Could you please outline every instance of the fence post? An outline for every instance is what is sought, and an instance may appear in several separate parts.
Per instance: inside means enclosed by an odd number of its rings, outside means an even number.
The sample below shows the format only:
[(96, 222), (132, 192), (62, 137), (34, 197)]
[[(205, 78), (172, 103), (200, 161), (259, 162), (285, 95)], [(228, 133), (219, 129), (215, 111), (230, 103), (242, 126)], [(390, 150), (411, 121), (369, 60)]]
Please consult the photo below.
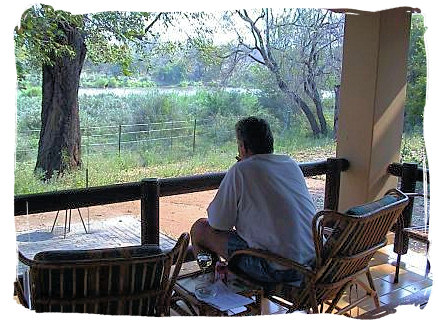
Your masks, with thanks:
[(147, 147), (148, 153), (151, 148), (150, 145), (151, 147), (151, 139), (150, 130), (151, 132), (150, 128), (150, 124), (148, 123), (146, 123), (147, 129), (147, 145), (146, 145)]
[[(415, 163), (402, 163), (402, 170), (400, 186), (400, 190), (403, 192), (410, 193), (415, 192), (416, 188), (417, 177), (417, 173), (418, 165)], [(402, 234), (400, 230), (397, 230), (394, 239), (394, 252), (400, 255), (406, 254), (408, 249), (408, 245), (409, 239)], [(411, 197), (410, 201), (403, 211), (401, 217), (402, 223), (402, 227), (409, 227), (411, 224), (413, 208), (413, 197)]]
[(122, 125), (119, 125), (118, 136), (118, 154), (120, 158), (121, 148), (121, 133)]
[(159, 180), (155, 178), (150, 178), (142, 180), (141, 216), (141, 245), (150, 244), (159, 245), (159, 196), (160, 192), (159, 185)]
[(198, 120), (194, 119), (193, 137), (193, 143), (192, 147), (193, 153), (195, 152), (196, 140), (196, 131), (197, 121)]
[(215, 117), (214, 124), (214, 148), (215, 150), (213, 151), (217, 152), (217, 145), (218, 141), (217, 132), (217, 121)]
[(172, 152), (173, 149), (173, 136), (174, 122), (172, 118), (171, 124), (170, 139), (170, 146)]
[(325, 190), (324, 209), (328, 209), (336, 211), (338, 210), (339, 200), (340, 181), (341, 173), (344, 170), (348, 167), (348, 163), (346, 159), (331, 158), (327, 158), (327, 168), (325, 184)]

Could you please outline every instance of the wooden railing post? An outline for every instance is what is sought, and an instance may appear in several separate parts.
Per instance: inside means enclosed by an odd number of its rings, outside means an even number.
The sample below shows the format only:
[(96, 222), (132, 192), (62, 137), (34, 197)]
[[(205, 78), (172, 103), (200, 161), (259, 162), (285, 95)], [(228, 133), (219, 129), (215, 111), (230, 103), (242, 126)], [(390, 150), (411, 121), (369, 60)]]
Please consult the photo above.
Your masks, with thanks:
[(141, 213), (141, 245), (150, 244), (159, 245), (159, 199), (160, 193), (159, 180), (155, 178), (149, 178), (142, 181)]
[(325, 190), (324, 209), (328, 209), (338, 211), (339, 200), (340, 180), (341, 172), (348, 168), (348, 161), (344, 159), (332, 158), (327, 158), (327, 168), (325, 186)]
[[(418, 165), (415, 163), (403, 163), (402, 168), (400, 190), (403, 192), (410, 193), (415, 192), (416, 188), (417, 176)], [(408, 245), (409, 239), (404, 237), (400, 229), (396, 231), (394, 239), (394, 252), (400, 255), (406, 254), (408, 249)], [(411, 197), (409, 204), (405, 208), (402, 213), (401, 217), (402, 223), (402, 227), (409, 227), (411, 224), (413, 208), (413, 197)]]

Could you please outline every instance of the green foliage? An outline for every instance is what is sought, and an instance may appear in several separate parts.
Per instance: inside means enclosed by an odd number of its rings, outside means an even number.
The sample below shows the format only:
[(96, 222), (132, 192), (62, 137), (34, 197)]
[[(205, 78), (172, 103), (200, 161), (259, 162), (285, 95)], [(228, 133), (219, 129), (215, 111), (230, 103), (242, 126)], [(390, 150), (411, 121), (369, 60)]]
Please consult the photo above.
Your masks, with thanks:
[(156, 87), (156, 83), (146, 77), (142, 77), (140, 78), (136, 77), (124, 76), (109, 76), (90, 74), (86, 73), (82, 73), (80, 81), (80, 87), (83, 88), (139, 88), (147, 88)]
[(41, 111), (41, 96), (28, 95), (25, 93), (19, 93), (17, 101), (17, 131), (32, 130), (39, 129), (41, 125), (41, 121), (40, 117)]
[(160, 13), (134, 12), (104, 12), (92, 14), (76, 15), (60, 10), (55, 10), (50, 6), (38, 4), (33, 6), (24, 12), (21, 19), (20, 26), (16, 28), (14, 34), (17, 70), (19, 82), (23, 80), (26, 73), (31, 70), (37, 70), (43, 65), (53, 65), (56, 59), (75, 56), (75, 51), (69, 43), (67, 32), (73, 30), (79, 32), (84, 38), (87, 48), (88, 59), (95, 63), (110, 63), (119, 65), (124, 76), (132, 75), (131, 65), (133, 57), (133, 50), (138, 47), (142, 47), (147, 37), (149, 42), (156, 37), (150, 30), (153, 25), (163, 21), (169, 23), (172, 14)]
[(79, 15), (76, 16), (60, 10), (54, 10), (51, 6), (43, 5), (34, 5), (23, 13), (19, 27), (16, 27), (14, 33), (17, 62), (18, 79), (22, 79), (26, 71), (34, 67), (44, 65), (52, 65), (54, 61), (57, 57), (71, 57), (75, 55), (74, 50), (68, 45), (67, 37), (65, 31), (67, 25), (73, 28), (81, 28), (83, 25), (83, 17)]
[[(33, 173), (34, 162), (24, 161), (33, 156), (29, 152), (25, 155), (17, 152), (17, 159), (15, 188), (17, 194), (62, 189), (85, 187), (85, 168), (89, 168), (89, 184), (92, 186), (140, 180), (145, 177), (152, 176), (165, 177), (226, 170), (233, 162), (236, 151), (234, 136), (234, 124), (240, 117), (250, 115), (259, 115), (269, 120), (276, 135), (280, 138), (281, 127), (275, 117), (260, 105), (256, 94), (210, 90), (203, 87), (196, 87), (196, 92), (189, 95), (173, 93), (163, 93), (157, 90), (146, 89), (142, 94), (132, 94), (121, 96), (111, 94), (79, 95), (81, 128), (94, 127), (92, 134), (98, 136), (94, 142), (108, 143), (111, 145), (88, 146), (89, 138), (83, 131), (82, 163), (84, 167), (76, 172), (64, 173), (62, 177), (56, 178), (45, 184), (39, 184)], [(132, 145), (123, 145), (120, 157), (117, 152), (117, 142), (118, 124), (146, 123), (183, 120), (198, 119), (195, 152), (192, 147), (193, 122), (188, 124), (188, 137), (137, 143)], [(29, 149), (30, 134), (25, 129), (38, 129), (40, 98), (21, 95), (19, 99), (17, 135), (17, 149)], [(278, 148), (287, 152), (288, 146), (279, 138), (276, 142)], [(143, 139), (132, 134), (123, 138), (125, 141)], [(157, 138), (168, 137), (170, 132), (157, 132)], [(38, 134), (36, 131), (32, 148), (37, 148)], [(166, 126), (157, 126), (151, 129), (158, 131), (163, 128), (170, 128), (168, 123)], [(128, 128), (128, 131), (143, 130), (144, 128)]]
[(24, 96), (32, 97), (36, 97), (40, 98), (42, 95), (42, 88), (40, 87), (27, 87), (21, 91), (21, 94)]
[(178, 62), (174, 63), (170, 63), (160, 66), (156, 69), (154, 71), (152, 75), (153, 80), (157, 83), (161, 85), (177, 85), (186, 80), (187, 76), (186, 69), (182, 62)]
[(422, 132), (415, 132), (405, 133), (402, 139), (401, 150), (401, 162), (413, 162), (418, 164), (421, 166), (426, 160), (426, 154), (424, 137)]
[(426, 29), (424, 23), (423, 16), (419, 14), (412, 15), (411, 30), (408, 61), (408, 76), (407, 97), (405, 109), (405, 131), (411, 131), (421, 130), (423, 125), (423, 118), (426, 95), (427, 67), (425, 46), (424, 41), (424, 34)]
[[(88, 138), (83, 132), (82, 168), (76, 171), (66, 172), (60, 177), (55, 176), (48, 182), (42, 184), (34, 173), (34, 162), (30, 161), (17, 153), (15, 172), (15, 193), (20, 194), (86, 187), (86, 168), (89, 175), (88, 186), (95, 186), (126, 182), (138, 181), (147, 177), (168, 177), (198, 174), (214, 171), (224, 171), (233, 163), (236, 150), (234, 135), (234, 124), (240, 117), (248, 115), (259, 115), (269, 120), (274, 132), (276, 153), (288, 154), (300, 162), (324, 159), (335, 155), (335, 142), (327, 138), (316, 139), (307, 135), (305, 119), (293, 119), (288, 130), (284, 128), (282, 120), (271, 114), (260, 103), (257, 95), (245, 93), (212, 92), (200, 87), (196, 94), (188, 95), (167, 94), (149, 90), (142, 94), (119, 96), (113, 94), (87, 95), (80, 95), (82, 127), (101, 127), (101, 132), (94, 128), (94, 134), (112, 133), (112, 136), (105, 135), (107, 142), (113, 144), (100, 147), (87, 147)], [(123, 146), (119, 157), (117, 150), (117, 141), (118, 125), (109, 129), (104, 127), (111, 125), (159, 121), (169, 121), (171, 114), (174, 120), (192, 118), (198, 118), (195, 152), (192, 148), (191, 127), (188, 137), (139, 143)], [(38, 128), (40, 98), (21, 95), (18, 101), (17, 120), (17, 150), (27, 148), (32, 134), (21, 131)], [(402, 161), (422, 163), (425, 157), (424, 142), (421, 132), (404, 136), (402, 147)], [(209, 109), (210, 104), (214, 104), (216, 113), (211, 115)], [(38, 134), (33, 138), (33, 147), (37, 148)], [(134, 140), (139, 139), (133, 135), (123, 140)], [(166, 136), (165, 132), (161, 132), (157, 137)], [(189, 128), (194, 124), (188, 123)]]

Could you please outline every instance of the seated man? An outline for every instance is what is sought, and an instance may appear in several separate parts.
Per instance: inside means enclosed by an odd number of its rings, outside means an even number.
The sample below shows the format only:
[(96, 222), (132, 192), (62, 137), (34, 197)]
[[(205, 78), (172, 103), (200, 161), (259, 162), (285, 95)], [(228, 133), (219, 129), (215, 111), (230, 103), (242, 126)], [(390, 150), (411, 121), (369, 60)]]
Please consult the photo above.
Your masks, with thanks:
[[(211, 251), (227, 260), (235, 250), (249, 248), (263, 249), (303, 264), (308, 263), (315, 255), (311, 225), (316, 210), (306, 185), (303, 174), (296, 162), (286, 155), (273, 155), (273, 138), (269, 125), (265, 120), (253, 117), (249, 117), (238, 121), (235, 128), (238, 148), (238, 162), (229, 169), (222, 182), (215, 197), (207, 209), (208, 219), (202, 218), (195, 222), (191, 230), (192, 245), (195, 256), (199, 251)], [(258, 258), (247, 256), (241, 256), (236, 264), (238, 268), (257, 280), (269, 283), (300, 280), (298, 273)]]

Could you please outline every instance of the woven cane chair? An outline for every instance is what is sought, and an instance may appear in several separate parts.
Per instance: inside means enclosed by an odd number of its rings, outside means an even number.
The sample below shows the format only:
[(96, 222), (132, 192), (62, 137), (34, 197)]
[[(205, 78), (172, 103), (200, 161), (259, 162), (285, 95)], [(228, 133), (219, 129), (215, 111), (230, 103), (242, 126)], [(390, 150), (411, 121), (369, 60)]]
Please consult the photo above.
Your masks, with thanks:
[[(385, 245), (387, 241), (386, 236), (408, 202), (408, 198), (398, 190), (392, 189), (382, 199), (353, 208), (344, 213), (327, 210), (320, 211), (315, 215), (312, 225), (316, 256), (312, 265), (306, 266), (268, 252), (255, 249), (241, 250), (234, 253), (229, 260), (230, 270), (236, 270), (233, 261), (236, 257), (245, 255), (260, 257), (298, 271), (304, 276), (301, 283), (260, 284), (264, 286), (265, 297), (288, 308), (290, 313), (296, 310), (304, 310), (310, 313), (328, 313), (345, 314), (365, 300), (370, 297), (374, 300), (375, 306), (379, 308), (379, 301), (369, 268), (369, 263), (376, 251)], [(355, 285), (360, 287), (366, 292), (344, 307), (338, 307), (338, 303), (348, 288)], [(234, 272), (239, 275), (246, 275), (238, 270)], [(327, 308), (324, 312), (324, 304), (328, 304)], [(363, 279), (365, 273), (367, 280)], [(329, 237), (325, 237), (329, 231)]]
[(76, 312), (115, 315), (136, 315), (157, 316), (170, 315), (170, 301), (171, 293), (182, 264), (189, 241), (189, 233), (183, 233), (172, 250), (164, 253), (158, 246), (135, 246), (106, 249), (66, 251), (47, 251), (36, 254), (34, 260), (29, 260), (19, 252), (19, 260), (29, 267), (29, 276), (30, 304), (26, 299), (24, 282), (19, 279), (15, 284), (18, 299), (24, 306), (29, 307), (37, 312)]
[[(400, 266), (401, 262), (401, 256), (407, 253), (407, 249), (409, 246), (409, 240), (412, 239), (416, 241), (426, 245), (426, 270), (425, 275), (427, 276), (430, 271), (430, 262), (428, 256), (429, 248), (430, 244), (429, 235), (429, 212), (426, 212), (425, 224), (415, 225), (411, 225), (404, 227), (404, 223), (397, 226), (395, 233), (402, 237), (397, 238), (400, 244), (398, 247), (399, 251), (397, 255), (396, 268), (394, 278), (394, 283), (398, 283), (399, 279)], [(412, 209), (415, 197), (418, 197), (430, 199), (429, 195), (425, 196), (424, 194), (420, 193), (405, 193), (409, 199), (409, 204), (404, 211), (410, 211), (409, 217), (412, 217)], [(404, 248), (406, 251), (402, 252)], [(411, 220), (409, 218), (409, 223)]]

